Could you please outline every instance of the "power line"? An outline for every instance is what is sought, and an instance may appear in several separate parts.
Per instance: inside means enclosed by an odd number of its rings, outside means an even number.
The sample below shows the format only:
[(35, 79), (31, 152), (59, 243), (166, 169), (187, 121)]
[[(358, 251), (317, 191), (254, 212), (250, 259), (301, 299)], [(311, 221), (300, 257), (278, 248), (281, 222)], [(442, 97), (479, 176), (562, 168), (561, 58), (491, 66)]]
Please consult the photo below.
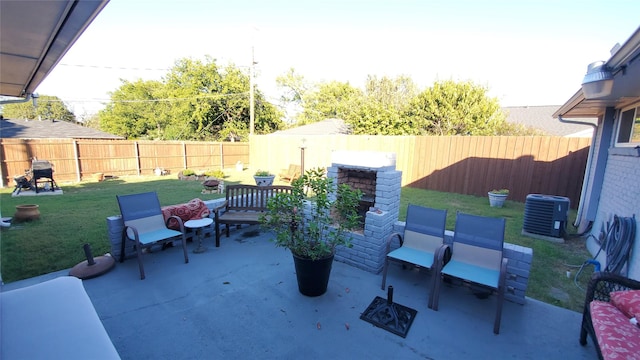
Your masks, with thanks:
[(133, 70), (140, 71), (138, 70), (147, 71), (167, 71), (171, 69), (167, 68), (148, 68), (128, 67), (106, 66), (91, 65), (75, 64), (66, 64), (62, 63), (58, 65), (61, 66), (73, 67), (86, 68), (102, 69), (117, 70)]
[[(152, 71), (169, 71), (173, 68), (159, 68), (137, 67), (111, 66), (101, 65), (93, 65), (75, 64), (71, 64), (61, 63), (56, 66), (76, 67), (81, 68), (103, 69), (112, 70), (119, 70)], [(232, 65), (238, 68), (250, 68), (250, 66), (244, 65)]]

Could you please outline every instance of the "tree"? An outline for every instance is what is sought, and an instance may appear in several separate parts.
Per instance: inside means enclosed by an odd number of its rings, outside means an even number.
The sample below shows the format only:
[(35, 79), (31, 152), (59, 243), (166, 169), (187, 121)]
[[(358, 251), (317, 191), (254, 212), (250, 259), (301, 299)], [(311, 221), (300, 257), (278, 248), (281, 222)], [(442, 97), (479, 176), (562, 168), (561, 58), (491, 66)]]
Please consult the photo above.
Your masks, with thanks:
[(378, 78), (370, 75), (367, 79), (365, 95), (356, 106), (352, 106), (350, 111), (344, 119), (348, 123), (354, 134), (385, 135), (396, 135), (419, 134), (419, 129), (413, 126), (411, 122), (404, 119), (403, 115), (407, 110), (411, 100), (417, 92), (417, 88), (411, 79), (405, 76), (400, 76), (392, 79), (387, 77)]
[[(101, 129), (130, 138), (168, 139), (175, 140), (210, 140), (247, 139), (249, 131), (249, 77), (232, 64), (220, 69), (214, 60), (208, 57), (203, 61), (186, 58), (178, 60), (162, 81), (139, 81), (132, 83), (124, 81), (120, 88), (112, 93), (112, 102), (99, 114)], [(282, 125), (281, 115), (274, 106), (265, 101), (261, 92), (256, 90), (256, 133), (264, 133), (279, 129)]]
[(412, 79), (406, 76), (399, 76), (393, 79), (385, 76), (379, 79), (376, 76), (368, 75), (365, 90), (366, 95), (369, 99), (380, 103), (385, 106), (397, 109), (402, 109), (406, 107), (410, 101), (417, 93), (417, 88)]
[(311, 89), (311, 86), (305, 81), (303, 76), (295, 72), (295, 68), (290, 68), (287, 73), (281, 75), (276, 78), (277, 87), (283, 92), (280, 97), (280, 102), (285, 110), (287, 121), (292, 123), (292, 120), (296, 119), (304, 107), (303, 101), (306, 93)]
[(425, 90), (413, 99), (405, 115), (406, 119), (426, 133), (436, 135), (503, 135), (510, 128), (506, 124), (505, 116), (500, 107), (498, 100), (487, 96), (487, 89), (471, 82), (455, 82), (450, 80), (435, 83), (432, 87)]
[(21, 103), (16, 103), (3, 105), (3, 116), (7, 118), (22, 119), (28, 119), (33, 120), (37, 119), (48, 120), (57, 120), (71, 122), (76, 122), (75, 116), (67, 107), (62, 100), (55, 96), (42, 95), (37, 98), (37, 104), (34, 108), (33, 101), (28, 101)]
[(161, 106), (157, 106), (157, 101), (160, 97), (162, 85), (159, 81), (146, 81), (140, 80), (133, 82), (122, 80), (122, 85), (118, 89), (111, 93), (111, 102), (107, 104), (106, 108), (98, 113), (99, 121), (101, 130), (111, 133), (134, 139), (138, 138), (159, 139), (164, 138), (163, 133), (167, 121), (166, 116), (162, 116)]
[(345, 119), (353, 110), (354, 106), (360, 102), (362, 95), (362, 91), (353, 87), (348, 83), (334, 81), (326, 83), (321, 83), (316, 90), (306, 92), (303, 97), (304, 109), (300, 115), (297, 124), (302, 125), (333, 118)]
[(284, 90), (284, 94), (281, 95), (281, 101), (288, 103), (302, 104), (304, 96), (310, 87), (305, 81), (303, 76), (297, 73), (294, 68), (290, 68), (287, 73), (281, 75), (276, 78), (276, 83), (278, 87)]

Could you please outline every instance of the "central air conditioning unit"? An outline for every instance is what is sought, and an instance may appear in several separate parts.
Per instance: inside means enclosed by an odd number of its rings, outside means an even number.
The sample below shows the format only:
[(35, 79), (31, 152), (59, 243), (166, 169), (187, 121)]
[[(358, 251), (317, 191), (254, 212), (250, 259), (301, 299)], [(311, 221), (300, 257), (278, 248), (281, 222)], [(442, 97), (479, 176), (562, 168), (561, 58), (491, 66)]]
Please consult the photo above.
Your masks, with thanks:
[(540, 235), (554, 237), (564, 237), (567, 220), (570, 201), (567, 197), (549, 195), (533, 194), (529, 194), (526, 199), (524, 217), (523, 232)]

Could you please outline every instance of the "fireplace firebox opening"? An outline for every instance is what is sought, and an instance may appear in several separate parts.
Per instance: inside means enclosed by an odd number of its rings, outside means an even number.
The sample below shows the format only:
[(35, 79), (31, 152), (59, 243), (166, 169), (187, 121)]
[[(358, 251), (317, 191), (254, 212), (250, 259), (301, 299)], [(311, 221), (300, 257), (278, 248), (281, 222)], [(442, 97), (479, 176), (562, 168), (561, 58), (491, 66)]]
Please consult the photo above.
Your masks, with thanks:
[(376, 177), (377, 175), (375, 171), (371, 171), (359, 169), (338, 168), (337, 185), (346, 184), (355, 190), (361, 190), (363, 194), (358, 209), (358, 214), (360, 217), (360, 229), (363, 229), (367, 212), (372, 206), (373, 208), (375, 203), (376, 183)]

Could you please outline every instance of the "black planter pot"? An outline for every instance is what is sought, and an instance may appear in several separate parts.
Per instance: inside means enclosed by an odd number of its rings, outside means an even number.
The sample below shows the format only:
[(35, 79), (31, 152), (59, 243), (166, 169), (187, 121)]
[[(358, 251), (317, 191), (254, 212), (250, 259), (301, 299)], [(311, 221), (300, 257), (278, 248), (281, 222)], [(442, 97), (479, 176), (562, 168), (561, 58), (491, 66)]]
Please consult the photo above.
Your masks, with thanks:
[(304, 295), (312, 297), (319, 296), (326, 292), (330, 275), (334, 254), (326, 258), (313, 260), (292, 254), (294, 261), (298, 285), (299, 291)]

